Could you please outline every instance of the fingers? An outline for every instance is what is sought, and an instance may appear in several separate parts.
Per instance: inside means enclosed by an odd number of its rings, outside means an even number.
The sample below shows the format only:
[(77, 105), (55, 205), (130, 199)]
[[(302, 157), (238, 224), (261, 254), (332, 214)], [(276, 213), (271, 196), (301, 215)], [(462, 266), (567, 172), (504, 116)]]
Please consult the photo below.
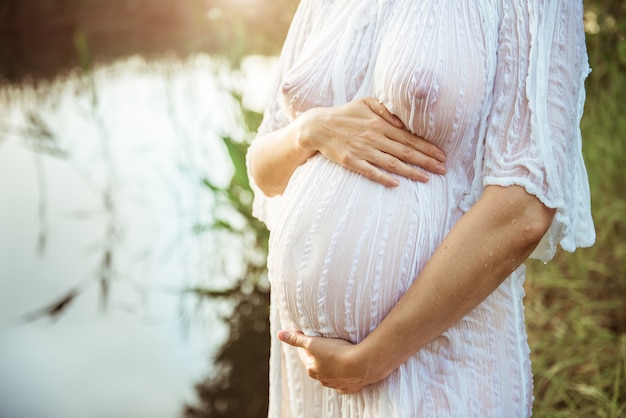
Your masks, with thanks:
[(387, 122), (396, 127), (402, 129), (404, 128), (404, 125), (400, 118), (395, 115), (388, 110), (381, 102), (372, 97), (368, 97), (363, 99), (364, 103), (375, 113), (377, 114)]
[(428, 173), (411, 165), (407, 164), (403, 161), (389, 154), (381, 153), (382, 155), (379, 160), (378, 166), (384, 169), (388, 172), (404, 177), (408, 178), (415, 181), (424, 182), (428, 181), (430, 177)]
[[(347, 155), (340, 159), (341, 164), (345, 167), (362, 175), (371, 180), (382, 184), (388, 187), (397, 187), (400, 183), (397, 176), (404, 177), (415, 181), (424, 182), (428, 181), (430, 177), (424, 169), (437, 174), (445, 174), (446, 170), (443, 164), (406, 146), (399, 145), (395, 148), (391, 146), (386, 147), (386, 152), (378, 149), (373, 148), (362, 155)], [(393, 155), (399, 155), (399, 158)]]
[(304, 136), (313, 144), (312, 148), (318, 151), (327, 158), (374, 181), (389, 187), (394, 187), (400, 184), (398, 176), (421, 182), (429, 181), (429, 173), (445, 174), (445, 154), (436, 146), (406, 130), (402, 121), (375, 98), (370, 97), (356, 100), (335, 108), (320, 108), (309, 111), (308, 130)]
[[(404, 125), (398, 117), (390, 112), (384, 105), (374, 98), (365, 98), (364, 102), (370, 109), (391, 125), (385, 132), (385, 136), (393, 141), (384, 141), (380, 143), (379, 150), (388, 155), (376, 155), (374, 160), (367, 160), (371, 163), (392, 173), (415, 180), (425, 182), (430, 178), (426, 173), (411, 166), (411, 164), (435, 174), (446, 174), (446, 169), (444, 163), (446, 159), (445, 155), (438, 147), (406, 130)], [(370, 170), (369, 176), (365, 174), (368, 178), (377, 181), (382, 180), (387, 184), (390, 178), (380, 171), (376, 172)]]
[[(382, 162), (375, 164), (389, 171), (418, 181), (426, 181), (429, 177), (426, 173), (414, 167), (415, 166), (432, 173), (442, 175), (446, 173), (445, 159), (445, 155), (437, 148), (423, 139), (413, 136), (413, 138), (403, 140), (407, 142), (388, 141), (382, 144), (380, 151), (387, 155), (378, 158)], [(407, 144), (408, 141), (413, 143)]]
[(297, 348), (298, 355), (309, 377), (317, 380), (324, 386), (336, 390), (342, 394), (354, 393), (362, 389), (366, 384), (357, 372), (355, 377), (355, 367), (346, 367), (338, 358), (336, 354), (352, 344), (343, 340), (329, 338), (309, 337), (298, 331), (287, 331), (283, 330), (278, 332), (277, 336), (283, 342)]
[(389, 143), (381, 145), (380, 149), (372, 148), (362, 153), (359, 157), (355, 155), (344, 158), (343, 165), (361, 174), (369, 179), (390, 187), (399, 186), (399, 181), (396, 176), (404, 177), (415, 181), (424, 182), (428, 181), (430, 176), (426, 171), (442, 175), (446, 173), (446, 168), (443, 163), (408, 146), (388, 140)]
[(291, 332), (282, 330), (278, 332), (278, 337), (281, 341), (298, 349), (298, 355), (309, 376), (314, 379), (318, 379), (318, 376), (315, 357), (308, 352), (308, 348), (312, 339), (300, 332)]
[[(358, 173), (371, 180), (384, 185), (388, 187), (395, 187), (400, 184), (399, 180), (393, 175), (380, 169), (364, 160), (359, 160), (354, 163), (353, 170)], [(386, 165), (381, 162), (380, 167), (387, 168), (382, 166)], [(423, 176), (424, 175), (428, 176), (424, 172)], [(427, 177), (426, 179), (421, 181), (426, 181)], [(387, 158), (383, 156), (382, 158)], [(403, 174), (397, 173), (401, 175)]]
[(446, 158), (445, 154), (436, 146), (430, 142), (404, 129), (390, 129), (386, 134), (388, 138), (409, 148), (409, 151), (414, 150), (442, 163), (445, 162)]
[(307, 348), (310, 342), (311, 338), (299, 332), (291, 332), (282, 330), (278, 332), (278, 338), (282, 341), (292, 346), (300, 348)]

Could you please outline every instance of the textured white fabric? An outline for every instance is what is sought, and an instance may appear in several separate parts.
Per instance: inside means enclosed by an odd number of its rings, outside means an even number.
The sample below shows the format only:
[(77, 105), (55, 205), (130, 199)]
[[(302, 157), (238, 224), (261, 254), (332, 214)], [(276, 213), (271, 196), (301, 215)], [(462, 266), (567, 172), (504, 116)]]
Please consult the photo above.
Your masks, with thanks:
[(296, 170), (281, 198), (268, 198), (255, 186), (254, 212), (271, 229), (268, 265), (272, 291), (271, 318), (270, 417), (523, 417), (531, 414), (532, 380), (523, 316), (523, 266), (470, 314), (407, 361), (388, 378), (353, 395), (339, 395), (307, 377), (295, 350), (278, 342), (275, 336), (279, 329), (299, 329), (307, 334), (340, 337), (357, 343), (373, 330), (410, 285), (450, 228), (477, 201), (486, 185), (519, 185), (557, 211), (552, 227), (533, 256), (546, 261), (552, 257), (558, 244), (568, 251), (592, 244), (595, 239), (586, 171), (582, 159), (579, 125), (584, 99), (583, 81), (588, 73), (580, 0), (419, 0), (303, 0), (298, 8), (282, 52), (275, 96), (268, 107), (258, 136), (280, 128), (311, 107), (341, 105), (357, 97), (376, 96), (415, 133), (438, 145), (447, 154), (447, 174), (420, 183), (401, 178), (399, 188), (386, 188), (316, 155)]

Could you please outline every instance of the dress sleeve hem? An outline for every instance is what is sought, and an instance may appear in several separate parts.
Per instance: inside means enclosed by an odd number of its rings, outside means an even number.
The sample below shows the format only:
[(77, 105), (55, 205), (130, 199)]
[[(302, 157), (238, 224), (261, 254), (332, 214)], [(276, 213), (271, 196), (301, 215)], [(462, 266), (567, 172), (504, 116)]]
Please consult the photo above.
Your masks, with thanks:
[(536, 185), (521, 178), (498, 177), (486, 176), (483, 180), (483, 187), (491, 185), (504, 187), (515, 186), (523, 187), (527, 193), (534, 196), (543, 204), (549, 208), (556, 209), (556, 213), (549, 229), (529, 258), (536, 259), (546, 262), (550, 261), (554, 257), (557, 247), (560, 245), (563, 250), (572, 253), (578, 248), (583, 248), (592, 246), (595, 241), (595, 232), (593, 228), (589, 231), (573, 231), (572, 222), (568, 216), (568, 209), (563, 201), (558, 201), (548, 198)]

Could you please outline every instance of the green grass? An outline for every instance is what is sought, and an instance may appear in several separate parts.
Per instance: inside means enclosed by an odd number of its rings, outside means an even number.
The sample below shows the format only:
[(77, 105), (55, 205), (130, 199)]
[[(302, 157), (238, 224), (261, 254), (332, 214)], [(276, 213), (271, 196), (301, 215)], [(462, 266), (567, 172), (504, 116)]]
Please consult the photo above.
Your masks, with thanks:
[(581, 251), (581, 256), (560, 256), (553, 265), (531, 268), (526, 303), (527, 321), (535, 378), (535, 417), (618, 417), (626, 415), (626, 335), (624, 331), (624, 279), (618, 277), (612, 280), (600, 273), (582, 269), (571, 269), (577, 262), (570, 259), (581, 259), (586, 255), (590, 256), (593, 250)]

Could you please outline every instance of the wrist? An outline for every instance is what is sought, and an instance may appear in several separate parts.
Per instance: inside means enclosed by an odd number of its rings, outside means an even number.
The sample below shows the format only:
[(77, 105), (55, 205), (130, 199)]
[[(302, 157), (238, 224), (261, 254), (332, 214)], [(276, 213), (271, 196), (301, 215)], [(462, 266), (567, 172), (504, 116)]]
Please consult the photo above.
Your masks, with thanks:
[(318, 151), (317, 145), (315, 143), (317, 136), (312, 132), (316, 124), (316, 118), (317, 108), (313, 108), (305, 112), (296, 119), (293, 126), (295, 131), (293, 137), (295, 140), (295, 145), (301, 154), (301, 155), (305, 156), (304, 160), (308, 159)]
[(352, 360), (351, 367), (355, 367), (362, 370), (363, 376), (367, 384), (371, 384), (382, 380), (391, 374), (396, 369), (389, 364), (388, 363), (388, 359), (384, 352), (371, 345), (367, 339), (354, 346), (354, 351), (352, 354)]

